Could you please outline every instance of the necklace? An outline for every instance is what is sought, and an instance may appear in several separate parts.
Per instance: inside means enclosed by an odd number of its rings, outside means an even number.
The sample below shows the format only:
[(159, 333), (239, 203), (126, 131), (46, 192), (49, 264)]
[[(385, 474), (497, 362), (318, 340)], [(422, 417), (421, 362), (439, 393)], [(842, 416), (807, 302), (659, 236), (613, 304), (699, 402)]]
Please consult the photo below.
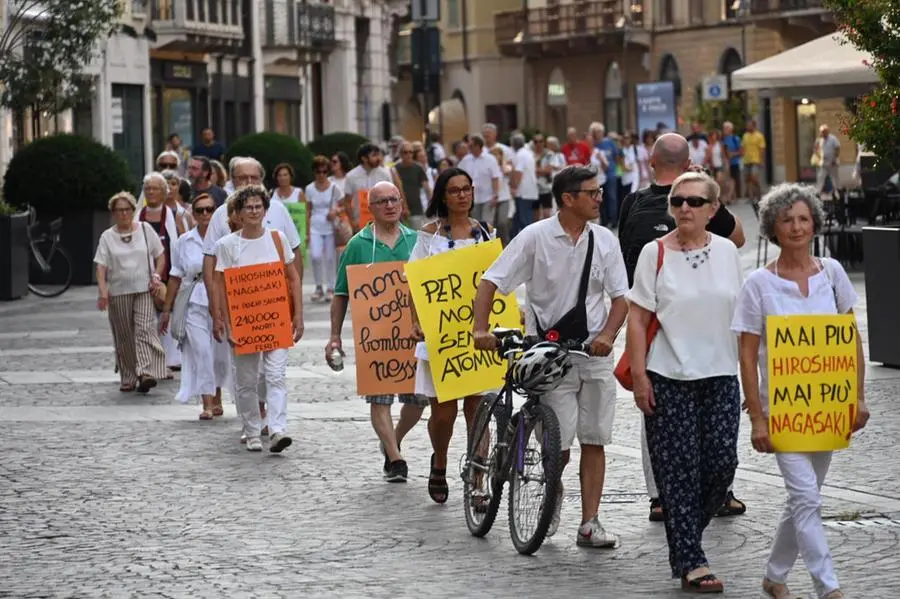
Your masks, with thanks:
[(691, 265), (693, 269), (697, 269), (702, 264), (708, 261), (710, 253), (710, 238), (708, 235), (705, 244), (703, 247), (695, 249), (688, 249), (685, 243), (680, 239), (678, 239), (682, 252), (687, 262)]
[[(448, 240), (448, 247), (452, 250), (455, 246), (456, 240), (453, 239), (452, 234), (452, 227), (449, 223), (443, 224), (443, 231)], [(480, 226), (473, 226), (471, 232), (471, 236), (477, 241), (481, 235), (481, 231)]]

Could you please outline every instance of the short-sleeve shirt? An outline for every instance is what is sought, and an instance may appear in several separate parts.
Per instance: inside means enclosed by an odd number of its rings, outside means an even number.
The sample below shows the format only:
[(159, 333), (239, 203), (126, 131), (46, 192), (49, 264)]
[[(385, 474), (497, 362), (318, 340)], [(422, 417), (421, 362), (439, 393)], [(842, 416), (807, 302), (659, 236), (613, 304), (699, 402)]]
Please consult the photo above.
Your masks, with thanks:
[(665, 248), (663, 265), (657, 275), (658, 241), (649, 242), (641, 252), (634, 275), (634, 284), (628, 295), (629, 301), (657, 315), (661, 328), (651, 344), (647, 360), (647, 370), (675, 380), (695, 380), (718, 376), (732, 376), (737, 374), (738, 362), (737, 336), (731, 330), (731, 322), (742, 281), (742, 271), (739, 253), (735, 245), (726, 239), (712, 234), (707, 261), (694, 268), (681, 251)]
[(758, 165), (762, 163), (763, 157), (763, 152), (766, 147), (766, 142), (762, 133), (757, 131), (743, 133), (742, 146), (744, 151), (743, 158), (744, 165)]
[[(216, 245), (216, 271), (223, 272), (226, 268), (249, 266), (282, 261), (272, 235), (273, 229), (264, 229), (263, 233), (259, 238), (249, 239), (243, 237), (242, 231), (231, 233), (220, 240)], [(280, 231), (275, 231), (282, 245), (282, 250), (285, 264), (291, 264), (295, 259), (286, 236)]]
[(343, 187), (345, 195), (351, 196), (353, 203), (352, 205), (354, 218), (359, 218), (361, 213), (361, 207), (368, 211), (368, 205), (362, 207), (360, 203), (364, 198), (367, 202), (368, 195), (368, 191), (379, 182), (392, 182), (393, 178), (390, 169), (384, 166), (379, 166), (368, 171), (361, 165), (357, 165), (346, 174)]
[[(301, 243), (299, 235), (289, 213), (282, 202), (276, 198), (272, 198), (263, 223), (264, 227), (277, 230), (284, 234), (292, 248), (296, 249)], [(215, 211), (208, 227), (204, 242), (204, 254), (210, 256), (216, 256), (216, 246), (218, 241), (231, 233), (228, 221), (227, 206), (223, 205)]]
[(837, 137), (829, 134), (827, 138), (820, 138), (822, 152), (823, 164), (829, 166), (833, 163), (840, 148), (840, 143)]
[(730, 155), (730, 164), (733, 166), (739, 166), (741, 161), (740, 151), (741, 147), (741, 138), (736, 135), (732, 134), (724, 137), (723, 142), (724, 145)]
[[(501, 294), (509, 294), (525, 283), (528, 303), (542, 328), (549, 328), (577, 304), (579, 285), (588, 249), (589, 231), (592, 231), (595, 245), (591, 264), (586, 303), (590, 339), (596, 336), (606, 324), (608, 313), (604, 300), (606, 296), (614, 299), (625, 295), (628, 289), (628, 281), (618, 239), (606, 228), (589, 222), (575, 243), (562, 227), (557, 216), (536, 222), (522, 230), (509, 244), (500, 256), (484, 274), (483, 279), (493, 282)], [(533, 326), (529, 318), (529, 330)]]
[(493, 196), (493, 179), (501, 180), (503, 176), (496, 158), (483, 149), (481, 153), (477, 158), (474, 154), (467, 154), (460, 162), (458, 166), (472, 178), (474, 189), (474, 204), (482, 204), (490, 202)]
[(365, 227), (352, 237), (342, 253), (334, 291), (335, 295), (349, 296), (349, 287), (346, 267), (359, 264), (369, 264), (375, 262), (408, 261), (417, 239), (417, 232), (399, 223), (400, 234), (394, 246), (390, 247), (375, 237), (371, 226)]
[(203, 255), (203, 239), (195, 227), (174, 241), (172, 249), (172, 263), (169, 275), (182, 279), (182, 286), (189, 284), (193, 281), (197, 281), (191, 294), (189, 301), (197, 305), (208, 306), (208, 295), (202, 277)]
[(596, 144), (596, 148), (603, 153), (607, 161), (607, 166), (606, 175), (608, 181), (614, 179), (617, 175), (617, 159), (620, 154), (619, 149), (615, 142), (608, 137)]
[(575, 165), (579, 164), (583, 166), (589, 165), (591, 160), (592, 150), (589, 145), (583, 142), (577, 142), (575, 143), (567, 143), (562, 146), (561, 150), (567, 165)]
[(94, 259), (95, 263), (106, 267), (109, 296), (116, 296), (148, 292), (151, 280), (151, 264), (155, 272), (155, 259), (164, 254), (164, 248), (159, 237), (151, 227), (144, 223), (138, 223), (135, 231), (128, 235), (121, 235), (114, 226), (102, 232)]
[(211, 160), (221, 160), (225, 153), (225, 148), (223, 144), (217, 141), (208, 146), (202, 143), (191, 148), (191, 154), (194, 156), (204, 156)]
[(768, 412), (768, 400), (767, 341), (766, 320), (769, 315), (844, 314), (851, 312), (859, 297), (841, 264), (830, 258), (820, 259), (820, 271), (808, 279), (808, 296), (804, 297), (796, 283), (780, 277), (765, 267), (758, 269), (749, 275), (739, 296), (731, 327), (735, 334), (749, 333), (760, 337), (759, 353), (760, 395), (763, 410)]
[(532, 151), (525, 146), (516, 151), (513, 163), (515, 171), (521, 173), (520, 181), (516, 193), (518, 197), (528, 200), (537, 200), (539, 196), (537, 184), (536, 167), (535, 157)]

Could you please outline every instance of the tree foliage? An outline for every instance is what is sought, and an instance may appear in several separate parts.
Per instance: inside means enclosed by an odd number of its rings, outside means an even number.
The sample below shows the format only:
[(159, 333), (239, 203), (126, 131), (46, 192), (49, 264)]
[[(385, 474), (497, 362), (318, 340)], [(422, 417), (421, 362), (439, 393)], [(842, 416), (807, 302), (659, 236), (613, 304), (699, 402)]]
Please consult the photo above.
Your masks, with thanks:
[(76, 105), (85, 89), (81, 74), (84, 68), (91, 60), (96, 43), (109, 37), (115, 29), (120, 12), (119, 0), (11, 0), (7, 6), (8, 13), (7, 26), (0, 37), (0, 80), (3, 84), (0, 94), (0, 105), (15, 109), (22, 109), (29, 106), (54, 114)]
[(266, 172), (265, 185), (270, 188), (276, 185), (273, 176), (274, 167), (280, 163), (289, 163), (295, 171), (294, 184), (303, 188), (313, 180), (312, 167), (313, 156), (309, 149), (296, 138), (275, 132), (251, 133), (238, 139), (229, 147), (227, 158), (231, 159), (238, 156), (246, 156), (253, 157), (261, 163)]
[(329, 157), (340, 151), (346, 153), (350, 161), (354, 166), (357, 162), (357, 152), (361, 145), (369, 143), (369, 139), (356, 133), (348, 132), (332, 132), (321, 136), (309, 143), (307, 147), (315, 155), (322, 155)]
[(843, 130), (854, 140), (862, 144), (878, 158), (896, 168), (900, 168), (900, 95), (900, 3), (896, 0), (824, 0), (824, 5), (832, 11), (840, 29), (846, 36), (848, 42), (871, 56), (865, 63), (879, 75), (880, 83), (871, 92), (859, 98), (855, 110), (844, 123)]

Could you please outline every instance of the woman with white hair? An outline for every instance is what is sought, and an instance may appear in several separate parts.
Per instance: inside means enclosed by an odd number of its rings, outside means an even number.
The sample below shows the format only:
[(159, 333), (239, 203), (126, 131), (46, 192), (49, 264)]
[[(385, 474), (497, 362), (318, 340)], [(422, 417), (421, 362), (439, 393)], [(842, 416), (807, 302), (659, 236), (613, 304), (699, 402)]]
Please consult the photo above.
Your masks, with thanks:
[[(174, 240), (184, 233), (186, 229), (182, 220), (177, 217), (177, 211), (170, 208), (165, 204), (169, 189), (167, 181), (161, 173), (153, 172), (145, 176), (143, 182), (143, 191), (145, 199), (145, 205), (135, 215), (135, 221), (146, 223), (158, 236), (164, 249), (165, 268), (162, 273), (162, 284), (167, 283), (171, 262), (171, 247)], [(180, 352), (176, 344), (168, 333), (160, 337), (166, 354), (166, 366), (174, 370), (180, 369), (181, 363)], [(163, 309), (164, 297), (155, 298), (155, 306), (158, 313)]]
[(179, 229), (179, 237), (192, 228), (194, 224), (190, 214), (190, 205), (185, 203), (181, 197), (180, 190), (183, 179), (173, 170), (165, 170), (161, 172), (167, 183), (167, 193), (165, 201), (167, 207), (175, 213), (176, 217), (176, 224)]
[[(759, 204), (760, 235), (780, 247), (780, 254), (773, 262), (755, 271), (748, 277), (739, 297), (731, 329), (740, 336), (739, 347), (741, 376), (746, 406), (752, 424), (751, 441), (756, 452), (773, 453), (769, 436), (768, 405), (767, 316), (778, 315), (851, 314), (859, 297), (841, 264), (833, 259), (815, 258), (810, 253), (811, 241), (823, 228), (825, 216), (816, 190), (808, 185), (782, 184), (770, 190)], [(831, 450), (812, 453), (776, 453), (775, 459), (783, 477), (788, 499), (773, 541), (762, 585), (763, 595), (774, 599), (796, 599), (786, 585), (788, 576), (798, 557), (802, 557), (820, 599), (840, 599), (844, 597), (837, 579), (820, 512), (822, 502), (820, 490), (825, 481), (832, 457)], [(869, 413), (864, 397), (865, 357), (860, 337), (856, 334), (858, 405), (853, 430), (859, 430), (867, 424)]]
[(165, 375), (165, 355), (156, 332), (152, 297), (162, 285), (162, 277), (165, 266), (164, 251), (160, 239), (149, 224), (135, 222), (133, 217), (138, 203), (129, 192), (120, 192), (109, 199), (108, 206), (116, 223), (101, 235), (94, 260), (98, 285), (98, 310), (108, 310), (115, 351), (117, 370), (120, 376), (120, 392), (138, 391), (144, 394), (157, 385), (157, 381)]
[[(638, 260), (630, 293), (626, 349), (632, 370), (635, 402), (644, 415), (649, 455), (666, 518), (665, 526), (672, 577), (680, 579), (682, 590), (697, 593), (723, 592), (723, 584), (711, 572), (702, 547), (702, 533), (724, 500), (737, 466), (737, 442), (740, 414), (740, 397), (737, 374), (737, 339), (729, 328), (742, 281), (742, 271), (738, 250), (731, 241), (707, 232), (706, 227), (719, 207), (719, 186), (704, 173), (686, 172), (673, 182), (669, 196), (669, 204), (677, 229), (644, 246)], [(648, 342), (648, 332), (654, 319), (659, 324), (658, 333)]]

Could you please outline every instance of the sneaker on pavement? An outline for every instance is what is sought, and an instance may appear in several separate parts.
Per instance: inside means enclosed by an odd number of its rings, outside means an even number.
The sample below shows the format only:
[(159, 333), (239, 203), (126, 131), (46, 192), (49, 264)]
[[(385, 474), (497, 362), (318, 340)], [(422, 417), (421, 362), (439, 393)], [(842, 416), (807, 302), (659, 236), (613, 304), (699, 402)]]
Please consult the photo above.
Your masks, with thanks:
[(272, 453), (279, 453), (281, 452), (292, 444), (292, 438), (286, 435), (278, 433), (275, 433), (270, 436), (270, 447), (269, 451)]
[(577, 534), (576, 543), (578, 547), (605, 548), (614, 548), (618, 543), (618, 537), (615, 535), (606, 531), (600, 523), (596, 515), (594, 518), (580, 527)]
[(555, 510), (546, 536), (549, 538), (553, 536), (557, 533), (560, 523), (561, 511), (564, 495), (564, 491), (562, 482), (560, 482), (558, 488)]
[[(383, 467), (383, 473), (386, 477), (388, 475), (390, 468), (391, 462), (386, 452), (384, 444), (380, 442), (379, 444), (380, 450), (384, 458)], [(400, 449), (400, 445), (398, 442), (398, 452)]]
[(398, 460), (390, 462), (385, 478), (386, 481), (392, 483), (403, 483), (407, 482), (408, 472), (408, 467), (406, 461), (402, 460)]
[(248, 437), (246, 441), (246, 450), (253, 452), (258, 452), (262, 451), (262, 445), (261, 440), (257, 437)]

